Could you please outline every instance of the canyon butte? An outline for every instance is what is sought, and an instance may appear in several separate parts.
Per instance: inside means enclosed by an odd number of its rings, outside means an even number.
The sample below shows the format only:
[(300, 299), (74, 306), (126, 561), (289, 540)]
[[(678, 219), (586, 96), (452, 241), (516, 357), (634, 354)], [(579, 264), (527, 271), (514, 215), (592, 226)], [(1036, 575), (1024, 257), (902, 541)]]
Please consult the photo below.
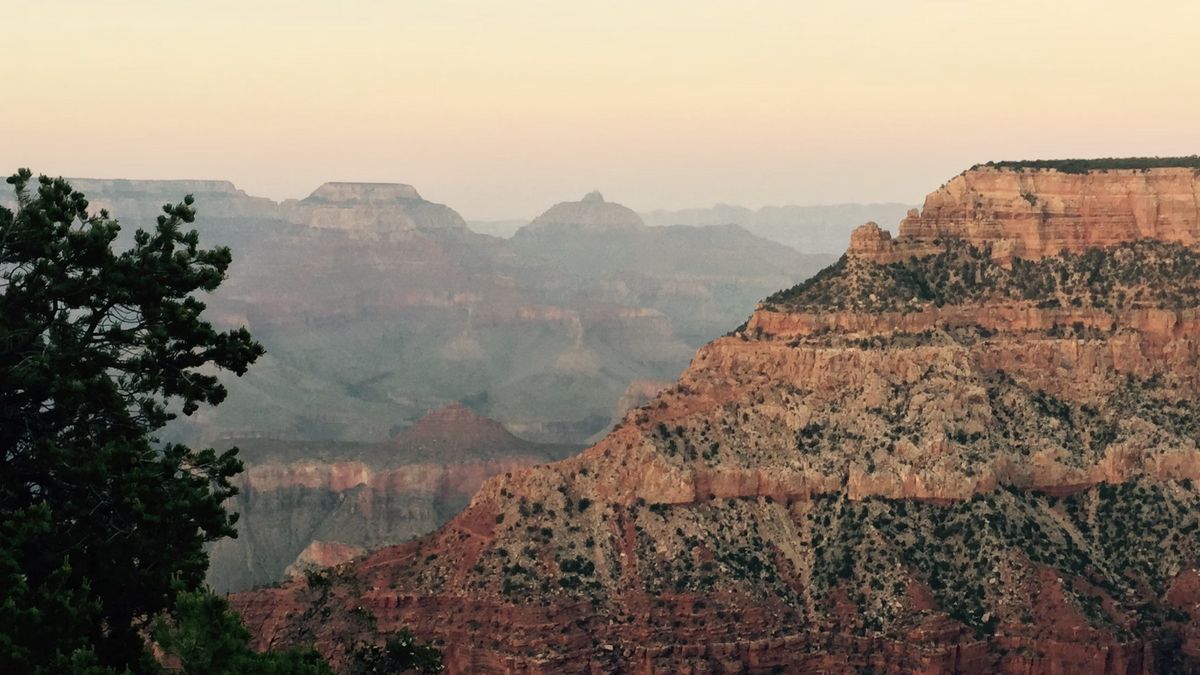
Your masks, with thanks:
[(674, 386), (629, 413), (612, 432), (578, 456), (487, 480), (466, 509), (432, 534), (284, 584), (232, 597), (260, 648), (312, 643), (336, 664), (344, 663), (346, 646), (406, 629), (441, 646), (450, 673), (898, 672), (1124, 673), (1195, 672), (1200, 666), (1200, 253), (1200, 162), (1183, 160), (1009, 163), (977, 166), (950, 180), (903, 220), (895, 237), (872, 223), (858, 229), (844, 257), (806, 282), (764, 299), (744, 325), (702, 347)]

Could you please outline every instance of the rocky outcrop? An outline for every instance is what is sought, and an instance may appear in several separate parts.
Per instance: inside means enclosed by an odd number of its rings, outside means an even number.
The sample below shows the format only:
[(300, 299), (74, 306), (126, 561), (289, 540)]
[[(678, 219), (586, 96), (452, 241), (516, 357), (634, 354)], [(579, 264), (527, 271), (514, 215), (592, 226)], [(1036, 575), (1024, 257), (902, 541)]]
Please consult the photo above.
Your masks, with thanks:
[[(920, 241), (930, 253), (880, 263), (871, 255), (851, 254), (802, 285), (768, 298), (744, 327), (702, 348), (676, 385), (629, 414), (609, 435), (578, 457), (493, 478), (438, 533), (337, 568), (320, 580), (239, 595), (234, 600), (261, 647), (310, 642), (336, 661), (343, 645), (406, 627), (443, 645), (451, 672), (854, 672), (1155, 673), (1194, 670), (1200, 618), (1192, 612), (1200, 569), (1200, 370), (1195, 341), (1200, 300), (1200, 253), (1171, 238), (1147, 241), (1111, 230), (1109, 246), (1060, 256), (994, 260), (992, 243), (966, 224)], [(858, 252), (872, 250), (888, 239), (870, 227), (855, 239)], [(1089, 177), (1093, 192), (1103, 192), (1103, 176)]]
[[(878, 261), (891, 257), (894, 244), (891, 234), (872, 221), (859, 226), (851, 233), (849, 247), (846, 254)], [(909, 211), (911, 216), (914, 211)]]
[(296, 561), (287, 567), (284, 574), (289, 578), (301, 577), (309, 573), (314, 572), (350, 561), (361, 556), (367, 552), (364, 548), (339, 542), (313, 541), (298, 555)]
[(634, 230), (645, 227), (643, 221), (634, 211), (620, 204), (605, 201), (599, 191), (593, 191), (584, 196), (580, 201), (558, 203), (536, 218), (522, 230), (529, 231), (565, 229), (592, 232)]
[(873, 230), (856, 231), (854, 239), (862, 239), (859, 249), (852, 244), (850, 253), (878, 262), (889, 262), (936, 251), (938, 239), (956, 237), (977, 246), (990, 245), (1008, 257), (1031, 259), (1145, 239), (1193, 244), (1200, 240), (1200, 170), (1189, 168), (1116, 169), (1076, 173), (1028, 168), (1002, 168), (983, 166), (966, 171), (927, 196), (921, 211), (912, 210), (900, 224), (898, 238), (890, 241), (880, 239)]

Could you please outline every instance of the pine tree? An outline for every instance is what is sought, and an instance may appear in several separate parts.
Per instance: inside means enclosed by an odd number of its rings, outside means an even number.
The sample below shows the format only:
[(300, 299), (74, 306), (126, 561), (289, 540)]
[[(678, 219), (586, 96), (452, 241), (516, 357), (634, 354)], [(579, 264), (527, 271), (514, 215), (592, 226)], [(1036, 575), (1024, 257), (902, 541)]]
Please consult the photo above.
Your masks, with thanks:
[(145, 645), (150, 621), (175, 606), (178, 593), (201, 588), (207, 564), (204, 543), (233, 534), (235, 518), (221, 504), (236, 491), (229, 480), (242, 469), (234, 449), (223, 453), (157, 442), (153, 434), (178, 413), (191, 414), (202, 404), (217, 405), (227, 395), (213, 371), (220, 368), (241, 375), (264, 351), (245, 329), (218, 331), (200, 316), (205, 306), (194, 294), (214, 291), (223, 280), (232, 256), (227, 248), (201, 249), (196, 230), (182, 230), (195, 216), (190, 195), (180, 204), (166, 206), (152, 231), (137, 231), (132, 247), (118, 254), (112, 246), (120, 227), (105, 211), (91, 215), (86, 198), (62, 179), (40, 178), (31, 192), (31, 173), (24, 169), (8, 179), (16, 194), (16, 210), (0, 208), (0, 672), (26, 673), (151, 671), (157, 668)]

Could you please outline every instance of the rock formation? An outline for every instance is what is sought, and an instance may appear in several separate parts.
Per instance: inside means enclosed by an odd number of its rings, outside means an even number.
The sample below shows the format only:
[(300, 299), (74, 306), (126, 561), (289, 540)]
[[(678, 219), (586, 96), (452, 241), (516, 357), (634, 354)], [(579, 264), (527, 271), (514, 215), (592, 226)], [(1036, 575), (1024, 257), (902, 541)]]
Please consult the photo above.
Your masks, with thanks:
[[(1200, 332), (1200, 253), (1186, 245), (1194, 205), (1176, 197), (1177, 169), (1063, 175), (981, 167), (955, 180), (973, 190), (967, 211), (942, 205), (960, 188), (938, 190), (892, 241), (874, 226), (858, 232), (852, 252), (807, 282), (766, 299), (743, 327), (701, 349), (676, 385), (632, 412), (607, 437), (577, 457), (486, 481), (467, 509), (433, 535), (342, 565), (317, 578), (233, 598), (261, 647), (311, 642), (337, 662), (343, 645), (406, 628), (443, 645), (450, 672), (909, 672), (1114, 673), (1193, 672), (1200, 667)], [(1012, 209), (1010, 186), (1022, 186), (1050, 215), (1031, 219)], [(1078, 187), (1087, 195), (1124, 195), (1099, 208), (1099, 197), (1067, 198)], [(993, 244), (1016, 242), (997, 260)], [(887, 246), (913, 255), (879, 254)]]
[(236, 439), (250, 467), (238, 479), (239, 494), (229, 506), (240, 514), (237, 538), (218, 541), (210, 550), (209, 583), (220, 592), (239, 590), (348, 560), (368, 550), (399, 543), (431, 531), (464, 507), (487, 477), (568, 456), (578, 448), (533, 443), (517, 438), (499, 424), (455, 403), (431, 412), (384, 444), (332, 444)]
[(594, 232), (633, 230), (645, 227), (642, 219), (632, 210), (620, 204), (605, 201), (600, 192), (594, 191), (584, 196), (579, 202), (560, 202), (533, 220), (525, 229), (532, 231), (550, 229), (564, 229)]
[(451, 231), (466, 232), (467, 227), (461, 216), (448, 207), (424, 200), (412, 186), (404, 184), (378, 183), (342, 183), (333, 182), (324, 184), (303, 200), (290, 200), (282, 203), (282, 209), (290, 222), (317, 228), (340, 230), (365, 235), (416, 230)]
[(298, 555), (296, 561), (287, 567), (284, 574), (288, 578), (305, 576), (307, 574), (350, 561), (367, 553), (365, 548), (337, 542), (320, 541), (314, 540)]
[(928, 196), (921, 211), (912, 210), (899, 226), (899, 238), (868, 255), (877, 262), (889, 262), (936, 251), (940, 238), (956, 237), (976, 246), (989, 245), (1012, 256), (1028, 259), (1145, 239), (1194, 244), (1200, 241), (1200, 170), (1188, 167), (1135, 170), (1100, 170), (1082, 173), (984, 166), (962, 173)]

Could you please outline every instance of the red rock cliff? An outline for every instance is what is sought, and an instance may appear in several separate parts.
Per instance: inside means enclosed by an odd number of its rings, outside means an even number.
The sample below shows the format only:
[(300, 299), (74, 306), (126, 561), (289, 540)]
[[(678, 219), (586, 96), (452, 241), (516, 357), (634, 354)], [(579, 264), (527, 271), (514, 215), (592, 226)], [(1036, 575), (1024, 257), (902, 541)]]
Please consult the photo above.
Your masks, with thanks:
[(935, 240), (950, 236), (964, 239), (975, 245), (989, 244), (1013, 256), (1028, 259), (1142, 239), (1179, 242), (1190, 245), (1200, 241), (1200, 171), (1190, 168), (1169, 168), (1065, 173), (1053, 170), (1003, 169), (983, 166), (964, 172), (927, 196), (920, 212), (913, 211), (900, 223), (898, 238), (882, 238), (870, 227), (853, 237), (850, 252), (882, 263), (933, 250)]

